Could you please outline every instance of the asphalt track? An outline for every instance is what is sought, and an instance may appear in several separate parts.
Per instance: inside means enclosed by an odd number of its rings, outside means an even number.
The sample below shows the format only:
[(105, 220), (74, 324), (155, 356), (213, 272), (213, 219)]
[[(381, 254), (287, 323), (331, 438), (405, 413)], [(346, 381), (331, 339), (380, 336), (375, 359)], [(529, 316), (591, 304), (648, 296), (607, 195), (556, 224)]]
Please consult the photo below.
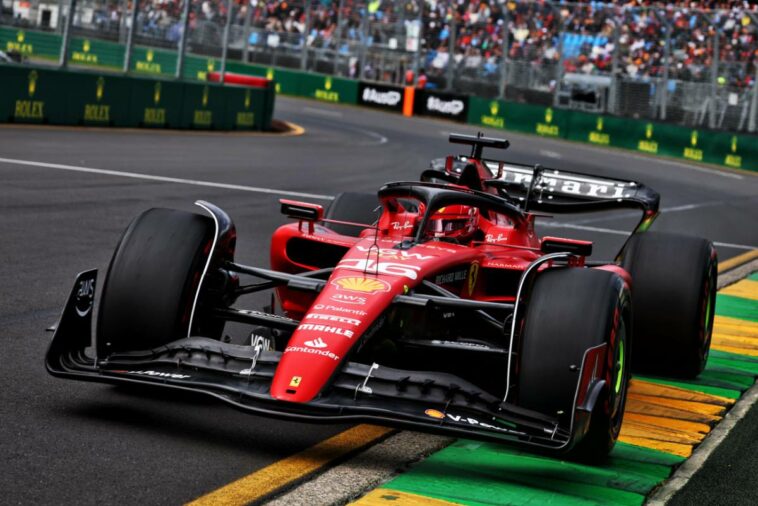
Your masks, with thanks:
[[(152, 206), (192, 209), (194, 199), (208, 200), (226, 209), (238, 224), (237, 260), (254, 265), (268, 265), (268, 237), (285, 220), (278, 214), (277, 195), (263, 189), (327, 196), (346, 190), (371, 191), (389, 180), (415, 180), (431, 158), (457, 151), (444, 138), (448, 131), (475, 133), (472, 127), (279, 97), (275, 117), (305, 126), (305, 136), (289, 137), (84, 129), (0, 127), (0, 224), (0, 274), (4, 284), (0, 301), (0, 490), (4, 504), (176, 504), (190, 500), (339, 433), (348, 426), (322, 426), (274, 421), (242, 414), (202, 398), (164, 394), (53, 379), (45, 372), (42, 361), (50, 335), (43, 330), (54, 323), (76, 273), (94, 266), (104, 272), (121, 232), (134, 216)], [(506, 159), (643, 181), (661, 193), (664, 212), (653, 228), (707, 236), (717, 242), (721, 260), (758, 247), (758, 177), (546, 139), (508, 134), (512, 144)], [(626, 212), (613, 215), (582, 215), (545, 225), (544, 233), (595, 239), (597, 258), (607, 258), (624, 238), (617, 231), (628, 230), (634, 221)], [(741, 443), (750, 439), (750, 432), (736, 443), (725, 442), (726, 459), (746, 459)], [(154, 177), (124, 177), (112, 173), (82, 172), (71, 167), (135, 173)], [(27, 165), (6, 160), (41, 162), (56, 166)], [(756, 418), (755, 408), (737, 429)], [(756, 497), (754, 481), (748, 494)]]

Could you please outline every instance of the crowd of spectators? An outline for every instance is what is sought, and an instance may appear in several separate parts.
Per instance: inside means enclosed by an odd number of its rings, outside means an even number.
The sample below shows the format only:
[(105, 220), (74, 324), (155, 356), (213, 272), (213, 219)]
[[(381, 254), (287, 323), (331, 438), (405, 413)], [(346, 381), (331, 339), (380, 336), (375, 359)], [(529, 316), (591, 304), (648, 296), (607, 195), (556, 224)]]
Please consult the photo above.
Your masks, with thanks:
[[(194, 40), (207, 44), (220, 44), (227, 15), (232, 15), (234, 44), (263, 49), (288, 48), (294, 52), (304, 46), (334, 50), (346, 55), (386, 51), (412, 53), (420, 43), (423, 56), (420, 63), (431, 79), (451, 71), (476, 73), (484, 78), (498, 73), (504, 57), (517, 64), (554, 70), (559, 65), (565, 73), (610, 74), (615, 70), (619, 75), (640, 79), (665, 76), (681, 80), (711, 80), (714, 56), (718, 54), (718, 83), (740, 87), (749, 86), (755, 78), (755, 65), (758, 60), (758, 2), (751, 0), (618, 0), (614, 2), (542, 0), (233, 0), (230, 13), (228, 0), (191, 0), (189, 27)], [(139, 0), (137, 34), (175, 44), (181, 37), (183, 0)], [(94, 5), (91, 23), (104, 30), (130, 24), (128, 19), (121, 19), (124, 0), (80, 0), (80, 8)]]

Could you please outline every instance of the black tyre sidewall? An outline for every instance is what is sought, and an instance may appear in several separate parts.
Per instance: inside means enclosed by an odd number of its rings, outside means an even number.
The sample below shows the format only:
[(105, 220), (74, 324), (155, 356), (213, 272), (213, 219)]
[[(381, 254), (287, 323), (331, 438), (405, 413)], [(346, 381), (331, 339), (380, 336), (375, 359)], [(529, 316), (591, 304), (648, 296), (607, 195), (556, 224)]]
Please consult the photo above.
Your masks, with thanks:
[[(658, 232), (648, 232), (632, 236), (625, 251), (622, 265), (632, 277), (632, 300), (634, 308), (634, 354), (633, 371), (666, 376), (691, 378), (696, 376), (704, 369), (707, 358), (713, 321), (713, 309), (717, 279), (717, 259), (715, 250), (710, 242), (701, 238)], [(711, 300), (710, 316), (706, 322), (705, 312), (709, 296)]]
[(100, 358), (113, 352), (150, 349), (187, 336), (190, 313), (212, 241), (213, 225), (209, 218), (188, 212), (155, 208), (144, 212), (131, 223), (123, 235), (112, 257), (103, 287), (97, 322), (97, 350)]

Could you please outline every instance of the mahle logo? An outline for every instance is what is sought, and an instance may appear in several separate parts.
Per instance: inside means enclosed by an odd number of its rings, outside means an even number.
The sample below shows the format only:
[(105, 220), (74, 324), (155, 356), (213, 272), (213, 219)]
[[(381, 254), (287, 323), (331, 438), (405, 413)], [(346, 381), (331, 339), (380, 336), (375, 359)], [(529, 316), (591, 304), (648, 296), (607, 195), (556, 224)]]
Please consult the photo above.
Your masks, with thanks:
[(549, 124), (552, 122), (553, 116), (553, 112), (552, 108), (547, 108), (545, 112), (545, 122)]
[(152, 49), (148, 49), (146, 55), (146, 60), (149, 62), (153, 62), (154, 56), (154, 52)]
[(161, 95), (161, 90), (162, 86), (160, 82), (156, 82), (154, 87), (153, 100), (155, 105), (157, 105), (160, 103)]
[(602, 117), (598, 117), (596, 123), (596, 130), (598, 131), (602, 131), (603, 129), (604, 124), (603, 119)]
[(30, 98), (32, 98), (36, 92), (37, 82), (38, 78), (38, 74), (36, 70), (34, 70), (29, 73), (28, 80), (28, 93)]
[(654, 128), (652, 123), (647, 123), (646, 127), (645, 134), (646, 139), (651, 139), (653, 134), (653, 130)]
[(690, 138), (690, 147), (685, 147), (683, 151), (683, 156), (685, 158), (697, 161), (703, 161), (703, 151), (697, 147), (698, 139), (698, 130), (692, 130)]
[(17, 32), (16, 39), (18, 43), (23, 43), (25, 40), (25, 32), (21, 30)]
[(489, 106), (490, 113), (492, 116), (496, 116), (498, 114), (499, 110), (499, 103), (496, 101), (492, 101)]
[(90, 51), (91, 45), (90, 41), (88, 39), (84, 39), (83, 44), (83, 50), (86, 54), (87, 53)]
[(330, 91), (332, 87), (332, 78), (327, 76), (325, 79), (325, 82), (324, 86), (325, 90)]
[(698, 138), (698, 132), (697, 130), (693, 130), (691, 134), (690, 142), (692, 147), (696, 147), (697, 146)]
[(736, 153), (737, 149), (738, 141), (737, 136), (732, 136), (731, 143), (731, 149), (732, 153)]

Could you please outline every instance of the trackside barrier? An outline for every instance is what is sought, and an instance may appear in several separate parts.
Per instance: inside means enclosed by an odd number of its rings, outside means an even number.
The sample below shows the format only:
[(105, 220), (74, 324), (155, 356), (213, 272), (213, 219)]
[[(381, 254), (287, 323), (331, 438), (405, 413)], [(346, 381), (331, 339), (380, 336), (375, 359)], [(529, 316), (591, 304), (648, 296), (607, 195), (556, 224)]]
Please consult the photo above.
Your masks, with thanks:
[[(464, 121), (473, 125), (521, 132), (631, 150), (652, 155), (660, 155), (758, 172), (758, 136), (744, 135), (686, 128), (668, 124), (584, 113), (576, 111), (442, 93), (431, 90), (403, 89), (401, 102), (394, 102), (401, 88), (312, 73), (227, 61), (226, 71), (276, 80), (276, 93), (310, 98), (325, 102), (355, 104), (402, 112), (406, 115), (428, 115)], [(58, 59), (61, 43), (59, 35), (0, 26), (0, 48), (19, 53), (31, 59)], [(194, 108), (194, 104), (184, 104), (199, 112), (196, 119), (193, 113), (175, 115), (170, 107), (150, 118), (166, 116), (165, 126), (173, 126), (177, 120), (183, 128), (229, 127), (240, 128), (249, 122), (250, 109), (235, 111), (220, 105), (216, 109)], [(74, 37), (70, 42), (71, 64), (119, 70), (123, 67), (124, 48), (116, 43)], [(153, 78), (174, 77), (176, 70), (176, 52), (135, 46), (131, 66), (132, 74)], [(220, 71), (220, 59), (187, 54), (182, 78), (188, 80), (207, 81), (208, 73)], [(74, 124), (120, 124), (122, 107), (114, 103), (108, 121), (93, 118), (104, 118), (104, 110), (88, 109), (92, 114)], [(65, 104), (59, 105), (47, 100), (44, 122), (66, 124), (61, 118), (82, 104), (66, 108)], [(11, 117), (3, 107), (7, 107), (7, 97), (0, 97), (0, 118), (4, 121), (40, 121), (32, 104), (26, 117)], [(265, 100), (262, 112), (253, 112), (256, 129), (260, 118), (264, 126), (269, 124), (275, 99), (271, 96)], [(116, 90), (120, 78), (102, 75)], [(228, 98), (240, 101), (239, 91), (229, 91)], [(254, 104), (255, 98), (242, 96), (242, 103)], [(21, 89), (21, 85), (0, 82), (0, 88), (15, 86)], [(202, 95), (196, 89), (186, 94), (195, 98)], [(109, 96), (112, 87), (106, 87), (103, 96)], [(162, 87), (177, 84), (163, 80)], [(81, 101), (87, 92), (77, 91)], [(209, 87), (207, 103), (214, 94)], [(131, 112), (130, 126), (137, 119)], [(236, 112), (242, 114), (237, 122)], [(174, 100), (177, 92), (171, 91)], [(159, 121), (154, 126), (165, 125)]]
[(735, 168), (758, 171), (758, 137), (753, 136), (686, 128), (674, 125), (608, 116), (603, 116), (575, 111), (470, 97), (469, 102), (468, 124), (535, 134), (540, 136), (561, 138), (603, 146), (619, 147), (647, 154), (668, 156), (691, 161), (710, 163)]
[(78, 71), (48, 70), (19, 65), (0, 65), (0, 121), (16, 123), (39, 123), (43, 124), (231, 130), (270, 130), (274, 96), (273, 88), (255, 89), (247, 87), (223, 86), (211, 83), (193, 83)]

